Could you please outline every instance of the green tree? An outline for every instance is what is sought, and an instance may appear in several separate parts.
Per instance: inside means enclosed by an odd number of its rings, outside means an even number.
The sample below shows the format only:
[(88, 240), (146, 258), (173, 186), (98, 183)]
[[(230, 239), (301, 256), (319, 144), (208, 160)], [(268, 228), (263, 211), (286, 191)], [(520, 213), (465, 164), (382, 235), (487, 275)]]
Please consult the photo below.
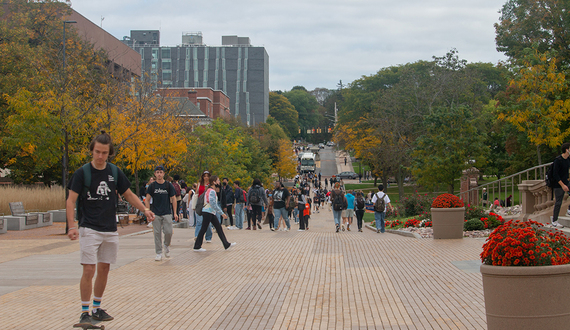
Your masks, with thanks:
[(298, 114), (294, 107), (284, 95), (278, 94), (274, 92), (269, 92), (269, 115), (275, 119), (283, 128), (287, 133), (289, 137), (297, 136), (299, 127), (298, 122)]
[(477, 133), (472, 114), (468, 109), (461, 107), (448, 109), (444, 108), (434, 109), (433, 113), (426, 116), (425, 125), (426, 134), (417, 139), (417, 144), (413, 152), (412, 174), (418, 179), (418, 183), (431, 188), (435, 188), (442, 184), (446, 185), (449, 193), (454, 193), (456, 180), (460, 178), (463, 170), (484, 164), (484, 156), (488, 150), (484, 144), (485, 136)]
[(302, 130), (316, 127), (319, 122), (319, 115), (317, 111), (319, 105), (315, 97), (310, 94), (304, 89), (295, 89), (290, 91), (283, 94), (289, 101), (294, 107), (298, 114), (298, 123)]

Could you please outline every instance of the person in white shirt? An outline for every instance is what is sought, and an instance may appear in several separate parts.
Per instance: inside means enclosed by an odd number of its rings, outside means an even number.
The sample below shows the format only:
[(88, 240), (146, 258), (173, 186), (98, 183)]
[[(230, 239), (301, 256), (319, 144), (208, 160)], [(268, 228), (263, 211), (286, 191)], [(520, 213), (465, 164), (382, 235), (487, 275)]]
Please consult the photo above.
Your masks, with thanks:
[[(386, 209), (388, 205), (393, 212), (393, 207), (392, 207), (390, 199), (384, 191), (384, 187), (381, 183), (378, 187), (379, 192), (378, 192), (372, 197), (372, 202), (374, 206), (375, 214), (375, 220), (377, 231), (377, 233), (382, 232), (380, 233), (385, 233), (385, 221)], [(381, 210), (378, 210), (376, 202), (378, 199), (382, 199), (384, 204)], [(381, 204), (383, 203), (378, 203)]]

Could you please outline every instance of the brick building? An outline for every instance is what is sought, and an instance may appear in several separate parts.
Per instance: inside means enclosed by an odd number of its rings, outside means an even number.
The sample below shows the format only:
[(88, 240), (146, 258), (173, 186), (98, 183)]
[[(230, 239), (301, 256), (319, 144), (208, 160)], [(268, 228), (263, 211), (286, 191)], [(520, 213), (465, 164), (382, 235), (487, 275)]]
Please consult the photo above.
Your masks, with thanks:
[(155, 93), (164, 97), (183, 99), (187, 99), (195, 105), (204, 115), (213, 119), (222, 118), (230, 118), (230, 101), (228, 96), (222, 91), (218, 90), (214, 90), (211, 88), (160, 88), (155, 91)]

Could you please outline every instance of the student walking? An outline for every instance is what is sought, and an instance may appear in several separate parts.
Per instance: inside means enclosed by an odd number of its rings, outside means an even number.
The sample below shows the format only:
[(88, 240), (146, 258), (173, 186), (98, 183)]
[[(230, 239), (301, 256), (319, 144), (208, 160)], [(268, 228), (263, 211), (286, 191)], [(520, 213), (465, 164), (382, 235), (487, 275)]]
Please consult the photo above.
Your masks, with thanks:
[[(210, 181), (210, 175), (209, 171), (204, 171), (202, 174), (199, 182), (198, 193), (197, 198), (204, 193)], [(195, 240), (196, 239), (201, 229), (203, 220), (203, 215), (196, 214)], [(210, 226), (207, 226), (205, 238), (207, 243), (211, 243), (212, 235), (212, 230)]]
[[(146, 207), (151, 209), (155, 215), (155, 219), (153, 222), (153, 228), (156, 256), (154, 261), (161, 261), (163, 249), (162, 238), (162, 232), (164, 232), (164, 256), (170, 259), (170, 247), (173, 230), (172, 219), (178, 222), (178, 216), (175, 211), (173, 216), (172, 214), (173, 210), (177, 210), (177, 198), (175, 189), (172, 183), (164, 179), (165, 173), (164, 166), (160, 165), (156, 167), (154, 172), (156, 180), (148, 187), (146, 195)], [(149, 203), (151, 197), (154, 201), (151, 207)]]
[(254, 179), (252, 183), (252, 187), (249, 189), (247, 197), (248, 202), (251, 207), (252, 211), (252, 226), (253, 230), (256, 230), (256, 224), (258, 229), (262, 229), (261, 223), (262, 221), (262, 208), (263, 206), (267, 207), (268, 203), (267, 197), (261, 183), (260, 179)]
[(286, 202), (288, 201), (290, 196), (289, 191), (285, 188), (281, 182), (275, 182), (275, 189), (272, 194), (273, 199), (274, 203), (273, 210), (274, 208), (274, 221), (273, 230), (277, 230), (279, 227), (279, 221), (281, 217), (285, 222), (287, 227), (284, 231), (290, 230), (290, 224), (288, 215)]
[[(142, 212), (149, 221), (154, 221), (154, 215), (130, 189), (130, 183), (124, 173), (114, 165), (107, 162), (109, 156), (115, 154), (111, 136), (103, 131), (91, 141), (89, 148), (92, 158), (91, 162), (76, 170), (70, 181), (68, 197), (66, 201), (66, 217), (68, 228), (68, 237), (72, 240), (80, 239), (80, 262), (83, 268), (80, 284), (80, 293), (82, 309), (79, 322), (75, 326), (79, 327), (91, 325), (94, 321), (109, 321), (114, 319), (105, 310), (101, 309), (101, 303), (108, 279), (110, 264), (116, 263), (118, 253), (119, 241), (116, 217), (116, 203), (118, 194), (122, 195), (128, 202)], [(78, 223), (76, 228), (74, 217), (76, 202), (79, 198), (77, 210)], [(91, 296), (93, 292), (93, 308), (90, 315)], [(97, 272), (94, 285), (92, 280)]]
[(356, 193), (355, 206), (355, 212), (357, 220), (358, 232), (362, 232), (363, 217), (365, 212), (366, 207), (365, 200), (361, 191)]
[(384, 191), (384, 187), (381, 183), (378, 187), (379, 192), (375, 194), (373, 198), (372, 197), (372, 202), (374, 206), (375, 214), (375, 218), (377, 233), (382, 232), (380, 233), (385, 233), (385, 214), (386, 208), (388, 205), (393, 212), (393, 208), (390, 202), (390, 198), (388, 196)]
[[(333, 214), (336, 230), (336, 232), (339, 232), (341, 228), (341, 221), (342, 211), (346, 209), (348, 205), (347, 204), (347, 200), (345, 196), (344, 197), (344, 192), (340, 188), (340, 183), (335, 181), (334, 188), (331, 192), (331, 196)], [(342, 225), (342, 230), (345, 231), (344, 225)]]
[(244, 207), (246, 204), (246, 194), (244, 190), (240, 188), (240, 180), (234, 180), (235, 198), (235, 224), (238, 229), (243, 229), (244, 217)]
[(194, 251), (199, 252), (207, 251), (201, 247), (205, 234), (211, 223), (213, 225), (223, 245), (226, 250), (237, 244), (235, 243), (229, 243), (226, 238), (221, 224), (215, 214), (220, 214), (225, 220), (227, 216), (219, 206), (217, 198), (216, 186), (220, 186), (220, 180), (216, 175), (210, 177), (210, 182), (204, 196), (204, 205), (202, 211), (203, 220), (201, 228), (194, 245)]
[(305, 215), (306, 206), (307, 202), (307, 198), (305, 194), (304, 195), (300, 187), (298, 190), (297, 199), (297, 204), (299, 220), (299, 227), (298, 231), (305, 231), (308, 220), (306, 219), (309, 215)]

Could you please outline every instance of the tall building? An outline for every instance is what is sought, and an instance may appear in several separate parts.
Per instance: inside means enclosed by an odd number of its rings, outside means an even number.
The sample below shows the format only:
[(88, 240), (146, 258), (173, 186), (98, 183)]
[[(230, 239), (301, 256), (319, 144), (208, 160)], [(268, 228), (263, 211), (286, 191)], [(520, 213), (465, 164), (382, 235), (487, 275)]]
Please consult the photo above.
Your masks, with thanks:
[(250, 125), (254, 125), (265, 122), (269, 112), (269, 63), (268, 55), (264, 47), (256, 47), (251, 45), (248, 37), (222, 36), (222, 46), (210, 46), (202, 44), (202, 34), (198, 32), (188, 32), (182, 34), (182, 44), (175, 47), (168, 47), (156, 45), (133, 46), (141, 55), (142, 63), (141, 67), (143, 77), (147, 74), (154, 83), (156, 88), (202, 88), (207, 87), (224, 92), (230, 98), (230, 114), (235, 117), (240, 117), (243, 123)]

